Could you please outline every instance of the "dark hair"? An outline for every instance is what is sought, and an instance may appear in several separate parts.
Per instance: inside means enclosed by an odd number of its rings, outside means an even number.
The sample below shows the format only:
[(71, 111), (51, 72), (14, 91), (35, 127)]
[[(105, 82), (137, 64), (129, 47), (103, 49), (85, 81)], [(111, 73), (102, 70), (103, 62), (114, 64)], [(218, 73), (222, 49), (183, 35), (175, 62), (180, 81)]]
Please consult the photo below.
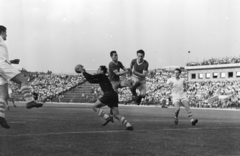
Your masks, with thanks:
[(3, 32), (7, 31), (6, 30), (6, 27), (5, 27), (1, 25), (0, 26), (0, 33)]
[(182, 71), (180, 71), (182, 70), (178, 68), (174, 69), (179, 72), (181, 74)]
[(115, 51), (111, 51), (110, 54), (111, 58), (112, 57), (114, 53), (118, 53)]
[(137, 55), (139, 53), (143, 54), (143, 56), (145, 56), (145, 52), (141, 49), (137, 51)]
[(105, 75), (107, 72), (107, 67), (105, 66), (100, 66), (101, 69), (104, 73)]

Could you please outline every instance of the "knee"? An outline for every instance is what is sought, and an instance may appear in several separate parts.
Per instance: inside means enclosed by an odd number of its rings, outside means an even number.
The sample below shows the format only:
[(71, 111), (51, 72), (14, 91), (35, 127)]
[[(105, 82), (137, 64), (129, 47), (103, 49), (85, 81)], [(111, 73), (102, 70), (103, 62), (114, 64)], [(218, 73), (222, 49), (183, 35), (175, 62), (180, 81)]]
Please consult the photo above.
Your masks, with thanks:
[(140, 97), (143, 98), (147, 97), (146, 96), (146, 94), (144, 93), (140, 93)]
[(9, 97), (6, 93), (6, 95), (4, 94), (3, 93), (0, 97), (0, 99), (3, 99), (1, 100), (7, 101)]

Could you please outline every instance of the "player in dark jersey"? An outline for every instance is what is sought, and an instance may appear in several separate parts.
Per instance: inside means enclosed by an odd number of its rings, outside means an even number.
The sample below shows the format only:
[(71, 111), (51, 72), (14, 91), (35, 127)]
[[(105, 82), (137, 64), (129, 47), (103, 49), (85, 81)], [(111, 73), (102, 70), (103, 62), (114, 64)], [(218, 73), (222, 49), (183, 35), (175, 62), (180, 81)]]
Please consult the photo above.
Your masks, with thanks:
[[(109, 64), (109, 79), (115, 92), (118, 93), (118, 88), (129, 87), (131, 87), (131, 82), (125, 79), (120, 80), (120, 76), (123, 75), (128, 74), (130, 71), (130, 69), (125, 68), (121, 62), (119, 61), (118, 60), (118, 55), (116, 51), (112, 51), (111, 50), (110, 55), (112, 59), (112, 60)], [(112, 119), (112, 123), (114, 121), (113, 118), (113, 114), (111, 110), (110, 109), (110, 114), (109, 114)], [(108, 121), (107, 121), (102, 125), (104, 126), (108, 124)], [(119, 70), (122, 69), (121, 71)]]
[[(116, 91), (114, 92), (118, 92), (118, 88), (126, 87), (130, 87), (131, 85), (131, 83), (129, 81), (125, 80), (120, 80), (120, 76), (126, 74), (130, 72), (130, 69), (125, 68), (121, 62), (119, 61), (118, 60), (118, 55), (116, 51), (112, 51), (111, 50), (110, 55), (112, 59), (112, 60), (109, 64), (109, 77), (111, 84), (112, 82), (113, 89)], [(124, 71), (120, 71), (121, 68)]]
[[(138, 106), (141, 102), (142, 98), (145, 98), (146, 94), (146, 77), (148, 73), (148, 67), (149, 65), (147, 61), (145, 59), (144, 61), (145, 52), (142, 50), (138, 50), (137, 53), (137, 59), (133, 59), (130, 65), (130, 69), (132, 70), (132, 74), (131, 78), (132, 82), (132, 86), (130, 89), (132, 93), (133, 98), (135, 101)], [(141, 95), (137, 96), (136, 89), (138, 89)]]
[(92, 75), (86, 72), (83, 66), (76, 70), (77, 73), (82, 73), (85, 78), (91, 83), (98, 83), (102, 89), (103, 95), (101, 98), (99, 98), (92, 108), (94, 112), (95, 112), (100, 116), (104, 118), (105, 120), (110, 122), (113, 119), (100, 108), (107, 105), (112, 110), (113, 114), (113, 116), (126, 126), (126, 130), (133, 130), (133, 126), (122, 116), (119, 114), (118, 103), (118, 96), (116, 92), (114, 91), (112, 86), (111, 83), (106, 75), (107, 71), (107, 68), (104, 66), (100, 66), (98, 70), (96, 75)]

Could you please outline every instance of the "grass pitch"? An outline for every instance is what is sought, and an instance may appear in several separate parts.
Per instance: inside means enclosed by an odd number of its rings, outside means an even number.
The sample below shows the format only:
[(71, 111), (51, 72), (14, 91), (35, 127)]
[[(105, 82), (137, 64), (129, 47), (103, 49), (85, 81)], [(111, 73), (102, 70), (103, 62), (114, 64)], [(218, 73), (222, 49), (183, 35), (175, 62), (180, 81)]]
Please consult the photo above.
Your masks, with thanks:
[[(199, 119), (199, 123), (195, 126), (192, 126), (188, 118), (185, 110), (181, 109), (178, 126), (174, 125), (174, 108), (169, 108), (134, 106), (119, 106), (120, 112), (134, 127), (134, 131), (126, 131), (124, 126), (120, 122), (115, 119), (115, 122), (104, 127), (102, 126), (103, 120), (91, 110), (91, 104), (45, 104), (42, 108), (27, 110), (24, 103), (17, 108), (11, 107), (9, 111), (6, 110), (6, 118), (11, 128), (7, 130), (0, 127), (0, 155), (5, 156), (41, 156), (39, 155), (50, 156), (56, 155), (65, 156), (70, 156), (74, 155), (79, 156), (103, 156), (107, 155), (122, 156), (134, 155), (139, 156), (155, 155), (157, 156), (161, 155), (166, 156), (170, 155), (185, 156), (192, 156), (197, 155), (201, 156), (230, 155), (240, 155), (240, 110), (215, 110), (207, 108), (205, 109), (192, 109), (194, 117)], [(105, 106), (104, 111), (108, 113), (109, 109)]]

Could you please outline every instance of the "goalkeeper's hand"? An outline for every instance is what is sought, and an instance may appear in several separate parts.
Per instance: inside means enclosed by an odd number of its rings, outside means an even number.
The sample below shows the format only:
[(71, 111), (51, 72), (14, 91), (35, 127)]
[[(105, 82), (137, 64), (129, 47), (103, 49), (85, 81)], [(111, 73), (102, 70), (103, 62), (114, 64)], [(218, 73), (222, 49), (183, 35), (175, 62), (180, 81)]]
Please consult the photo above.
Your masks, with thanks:
[(9, 63), (14, 64), (19, 64), (20, 60), (21, 59), (14, 59), (9, 61), (11, 62)]

